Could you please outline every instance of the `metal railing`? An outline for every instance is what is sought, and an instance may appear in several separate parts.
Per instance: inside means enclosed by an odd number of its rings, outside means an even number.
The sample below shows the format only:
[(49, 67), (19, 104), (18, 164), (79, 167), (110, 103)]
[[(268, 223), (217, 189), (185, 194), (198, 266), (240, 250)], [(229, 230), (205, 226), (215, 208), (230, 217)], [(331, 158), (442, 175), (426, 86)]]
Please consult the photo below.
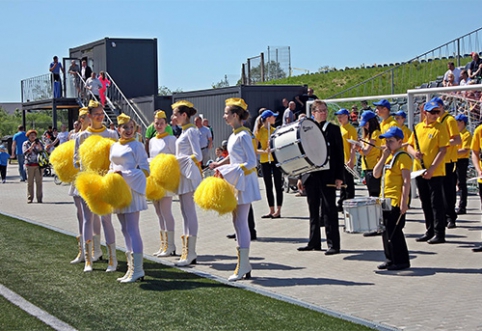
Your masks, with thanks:
[(21, 81), (21, 89), (22, 103), (28, 102), (32, 102), (40, 100), (53, 99), (53, 89), (51, 77), (51, 73), (25, 79)]

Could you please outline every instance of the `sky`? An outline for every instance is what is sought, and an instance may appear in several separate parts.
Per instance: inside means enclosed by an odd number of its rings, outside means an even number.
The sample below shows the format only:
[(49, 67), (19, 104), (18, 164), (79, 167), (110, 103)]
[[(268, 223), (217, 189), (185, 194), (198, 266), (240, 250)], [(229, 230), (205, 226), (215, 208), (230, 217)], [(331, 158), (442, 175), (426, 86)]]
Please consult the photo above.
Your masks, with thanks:
[[(61, 58), (69, 56), (69, 49), (105, 38), (157, 38), (158, 50), (159, 86), (165, 86), (172, 90), (188, 91), (206, 89), (225, 78), (240, 77), (242, 63), (274, 46), (289, 46), (291, 51), (291, 66), (315, 72), (323, 66), (342, 68), (366, 64), (403, 62), (481, 27), (480, 15), (482, 4), (479, 0), (298, 0), (196, 0), (110, 0), (106, 1), (0, 0), (0, 41), (2, 45), (0, 53), (0, 102), (21, 102), (20, 80), (46, 74), (54, 54)], [(293, 70), (294, 75), (304, 73), (299, 70)]]

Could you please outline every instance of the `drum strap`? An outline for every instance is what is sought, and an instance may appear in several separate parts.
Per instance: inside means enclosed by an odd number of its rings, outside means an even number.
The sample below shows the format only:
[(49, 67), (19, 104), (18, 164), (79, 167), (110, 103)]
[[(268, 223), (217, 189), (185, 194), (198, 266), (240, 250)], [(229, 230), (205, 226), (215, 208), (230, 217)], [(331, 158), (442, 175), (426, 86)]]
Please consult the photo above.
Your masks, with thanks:
[(385, 181), (386, 169), (391, 169), (393, 166), (397, 158), (400, 154), (405, 154), (409, 155), (408, 153), (402, 150), (401, 150), (394, 154), (394, 155), (389, 164), (386, 164), (383, 168), (383, 172), (381, 182), (381, 194), (382, 194), (381, 198), (384, 199), (385, 197), (384, 193), (385, 185)]

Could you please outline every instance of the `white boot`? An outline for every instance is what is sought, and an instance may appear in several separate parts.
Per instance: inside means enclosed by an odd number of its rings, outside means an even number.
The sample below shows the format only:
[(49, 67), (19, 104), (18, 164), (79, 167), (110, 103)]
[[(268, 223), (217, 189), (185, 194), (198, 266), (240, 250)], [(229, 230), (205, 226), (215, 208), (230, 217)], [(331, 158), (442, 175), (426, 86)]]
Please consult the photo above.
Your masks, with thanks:
[(252, 270), (251, 266), (249, 262), (249, 248), (245, 248), (241, 249), (242, 248), (237, 247), (238, 252), (237, 257), (238, 255), (238, 259), (237, 266), (233, 274), (233, 275), (228, 278), (228, 281), (234, 281), (242, 279), (245, 275), (245, 279), (250, 279), (251, 277), (251, 270)]
[(106, 270), (106, 272), (112, 272), (116, 271), (118, 263), (117, 261), (116, 254), (116, 247), (115, 243), (114, 243), (107, 245), (109, 259), (108, 257), (108, 266)]
[(102, 258), (103, 253), (101, 248), (100, 239), (100, 235), (93, 235), (93, 245), (92, 258), (92, 262), (95, 262), (103, 259)]
[(133, 263), (132, 252), (128, 251), (126, 251), (125, 254), (126, 255), (127, 269), (126, 274), (122, 277), (117, 278), (117, 281), (122, 281), (129, 278), (133, 271)]
[(154, 253), (153, 252), (153, 256), (157, 256), (156, 257), (161, 255), (164, 249), (165, 245), (166, 236), (166, 232), (162, 230), (160, 230), (160, 246), (158, 251)]
[(93, 245), (92, 240), (87, 240), (84, 245), (84, 251), (85, 263), (84, 272), (91, 272), (93, 271), (92, 262), (92, 257), (91, 252), (92, 254)]
[(76, 264), (84, 261), (84, 250), (83, 239), (81, 235), (76, 237), (78, 242), (78, 254), (74, 260), (70, 261), (70, 264)]
[(162, 253), (157, 256), (161, 257), (170, 256), (175, 256), (176, 252), (175, 253), (176, 249), (174, 239), (174, 231), (169, 231), (165, 232), (165, 237), (164, 248)]
[(143, 254), (141, 253), (134, 253), (132, 254), (133, 258), (133, 271), (129, 276), (128, 278), (120, 281), (122, 283), (130, 283), (134, 282), (138, 279), (142, 281), (144, 278), (145, 274), (143, 268)]
[(183, 247), (183, 254), (178, 262), (175, 263), (176, 266), (186, 266), (190, 264), (196, 264), (196, 261), (197, 255), (195, 250), (196, 246), (196, 241), (197, 237), (193, 236), (182, 236), (184, 243), (183, 243), (185, 247)]

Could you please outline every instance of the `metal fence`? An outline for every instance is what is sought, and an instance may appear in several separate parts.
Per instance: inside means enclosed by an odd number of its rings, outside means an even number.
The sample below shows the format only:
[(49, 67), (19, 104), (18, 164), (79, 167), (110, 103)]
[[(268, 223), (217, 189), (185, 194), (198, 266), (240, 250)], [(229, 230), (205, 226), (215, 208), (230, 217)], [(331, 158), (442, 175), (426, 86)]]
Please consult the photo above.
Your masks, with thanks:
[(254, 85), (260, 82), (265, 82), (273, 80), (285, 78), (291, 75), (291, 67), (290, 46), (282, 46), (276, 47), (268, 46), (267, 52), (260, 53), (260, 55), (248, 58), (246, 63), (242, 65), (241, 83), (245, 85)]
[(48, 99), (51, 99), (53, 95), (53, 91), (51, 78), (51, 74), (46, 74), (22, 80), (21, 85), (22, 103)]

